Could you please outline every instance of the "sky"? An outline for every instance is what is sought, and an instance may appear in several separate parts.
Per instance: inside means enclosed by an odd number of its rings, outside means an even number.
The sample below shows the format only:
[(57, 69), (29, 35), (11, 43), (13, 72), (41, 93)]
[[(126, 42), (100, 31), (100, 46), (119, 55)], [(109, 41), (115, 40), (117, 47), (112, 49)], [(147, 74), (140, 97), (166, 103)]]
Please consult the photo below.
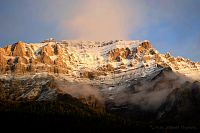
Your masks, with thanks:
[(162, 53), (170, 52), (174, 56), (181, 56), (196, 61), (200, 61), (200, 0), (0, 0), (0, 48), (7, 44), (12, 44), (18, 41), (31, 42), (40, 42), (43, 40), (50, 38), (54, 38), (59, 41), (60, 40), (114, 40), (118, 39), (129, 40), (149, 40), (158, 51)]

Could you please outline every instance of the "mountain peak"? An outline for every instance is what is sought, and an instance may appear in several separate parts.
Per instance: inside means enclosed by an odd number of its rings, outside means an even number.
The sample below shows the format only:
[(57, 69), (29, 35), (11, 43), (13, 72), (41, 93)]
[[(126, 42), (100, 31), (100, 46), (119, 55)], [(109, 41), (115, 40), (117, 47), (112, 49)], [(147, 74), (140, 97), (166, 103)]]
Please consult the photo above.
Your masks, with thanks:
[(187, 59), (180, 57), (175, 58), (168, 53), (164, 55), (159, 53), (152, 45), (148, 40), (141, 41), (139, 40), (132, 40), (128, 41), (124, 40), (98, 41), (87, 41), (67, 40), (63, 40), (60, 42), (55, 41), (55, 39), (51, 38), (39, 43), (25, 43), (20, 41), (12, 45), (9, 45), (3, 48), (0, 48), (0, 64), (1, 62), (0, 71), (1, 74), (15, 74), (19, 75), (29, 73), (38, 73), (45, 72), (57, 74), (67, 74), (79, 78), (83, 77), (87, 78), (92, 75), (92, 77), (98, 79), (99, 77), (112, 75), (110, 74), (115, 73), (123, 75), (125, 72), (130, 71), (135, 78), (147, 76), (149, 74), (162, 68), (169, 68), (175, 71), (184, 72), (188, 69), (200, 72), (199, 71), (199, 63), (195, 63)]
[[(0, 99), (3, 101), (56, 101), (64, 99), (59, 95), (68, 94), (77, 98), (83, 103), (89, 105), (92, 109), (117, 113), (117, 115), (140, 118), (140, 116), (144, 117), (144, 114), (149, 116), (149, 112), (155, 113), (159, 120), (167, 115), (170, 115), (169, 110), (174, 112), (174, 108), (180, 106), (182, 112), (189, 108), (185, 103), (192, 105), (191, 112), (199, 97), (200, 63), (196, 63), (182, 57), (173, 57), (170, 53), (162, 54), (157, 51), (149, 41), (132, 40), (128, 41), (124, 40), (104, 41), (88, 41), (66, 40), (58, 42), (53, 39), (49, 39), (40, 43), (32, 43), (18, 42), (0, 49)], [(154, 121), (157, 118), (152, 117)]]

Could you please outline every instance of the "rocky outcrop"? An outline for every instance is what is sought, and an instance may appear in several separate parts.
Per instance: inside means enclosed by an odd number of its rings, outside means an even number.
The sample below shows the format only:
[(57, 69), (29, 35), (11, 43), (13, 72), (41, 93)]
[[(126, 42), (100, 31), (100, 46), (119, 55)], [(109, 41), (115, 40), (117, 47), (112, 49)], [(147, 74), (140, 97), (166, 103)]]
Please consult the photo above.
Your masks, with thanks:
[(152, 48), (152, 46), (149, 41), (145, 41), (141, 43), (140, 46), (146, 49), (148, 49)]
[(17, 42), (17, 43), (12, 45), (11, 50), (13, 54), (11, 55), (15, 56), (19, 56), (22, 57), (26, 56), (26, 44), (25, 43), (20, 41), (21, 42)]
[(62, 48), (57, 44), (54, 46), (54, 53), (55, 55), (59, 55), (59, 56), (63, 54)]
[(11, 51), (11, 46), (13, 45), (7, 45), (9, 46), (5, 46), (3, 49), (5, 50), (5, 56), (12, 56), (12, 54), (13, 48)]
[(5, 57), (5, 53), (6, 53), (4, 49), (2, 48), (0, 48), (0, 71), (3, 72), (5, 71), (5, 66), (7, 65), (7, 61)]
[(54, 63), (53, 59), (52, 61), (49, 55), (47, 55), (49, 54), (44, 52), (42, 53), (41, 62), (45, 64), (51, 65), (55, 64)]
[(66, 63), (63, 62), (64, 59), (67, 58), (69, 59), (68, 53), (65, 53), (65, 58), (63, 58), (63, 51), (61, 47), (55, 43), (52, 44), (52, 42), (50, 43), (40, 45), (34, 44), (27, 44), (23, 42), (20, 41), (12, 45), (9, 45), (3, 48), (0, 48), (0, 73), (3, 74), (9, 74), (9, 73), (21, 75), (27, 73), (32, 73), (45, 72), (43, 71), (54, 73), (67, 73), (69, 67), (67, 67)]
[(50, 44), (43, 46), (41, 52), (43, 55), (44, 53), (49, 56), (53, 56), (54, 54), (54, 53), (53, 49)]
[(124, 48), (119, 48), (121, 49), (117, 48), (111, 51), (109, 51), (108, 56), (109, 61), (114, 61), (119, 62), (123, 59), (129, 59), (133, 58), (133, 55), (134, 51), (129, 49), (127, 46), (124, 50)]

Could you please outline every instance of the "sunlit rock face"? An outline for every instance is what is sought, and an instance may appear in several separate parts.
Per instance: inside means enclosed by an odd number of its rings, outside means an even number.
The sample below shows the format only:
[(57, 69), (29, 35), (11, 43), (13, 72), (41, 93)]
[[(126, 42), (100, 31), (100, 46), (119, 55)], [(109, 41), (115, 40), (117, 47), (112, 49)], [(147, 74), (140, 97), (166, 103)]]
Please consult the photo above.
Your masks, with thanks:
[(85, 73), (92, 72), (95, 79), (101, 76), (110, 75), (114, 71), (118, 73), (122, 73), (125, 71), (135, 69), (135, 75), (143, 76), (148, 75), (148, 73), (155, 70), (159, 68), (159, 66), (163, 67), (167, 67), (176, 71), (185, 72), (190, 69), (190, 70), (199, 71), (199, 64), (183, 58), (181, 57), (174, 58), (168, 53), (165, 55), (160, 54), (156, 49), (154, 49), (150, 42), (146, 40), (144, 41), (135, 40), (131, 41), (126, 41), (120, 40), (99, 42), (95, 41), (65, 41), (57, 42), (54, 40), (50, 40), (46, 41), (42, 41), (41, 43), (30, 43), (18, 42), (12, 45), (9, 45), (3, 48), (0, 48), (0, 64), (1, 62), (0, 71), (1, 74), (15, 74), (22, 75), (26, 73), (38, 73), (43, 72), (65, 74), (69, 74), (75, 77), (90, 77)]
[[(192, 82), (196, 81), (200, 81), (200, 64), (181, 57), (173, 57), (168, 53), (164, 55), (159, 53), (148, 40), (141, 41), (137, 40), (125, 41), (126, 40), (103, 41), (88, 41), (64, 40), (58, 42), (52, 39), (37, 43), (32, 43), (18, 42), (12, 45), (8, 45), (0, 49), (0, 90), (1, 92), (0, 99), (7, 100), (56, 100), (59, 93), (67, 93), (79, 99), (84, 103), (96, 107), (103, 107), (110, 104), (120, 106), (126, 103), (134, 104), (138, 104), (137, 101), (143, 100), (140, 106), (143, 108), (143, 103), (145, 103), (145, 108), (152, 107), (158, 109), (167, 97), (177, 87), (181, 87), (182, 84), (188, 80)], [(153, 97), (154, 91), (158, 98), (152, 99), (148, 97)], [(183, 78), (185, 80), (179, 80)]]

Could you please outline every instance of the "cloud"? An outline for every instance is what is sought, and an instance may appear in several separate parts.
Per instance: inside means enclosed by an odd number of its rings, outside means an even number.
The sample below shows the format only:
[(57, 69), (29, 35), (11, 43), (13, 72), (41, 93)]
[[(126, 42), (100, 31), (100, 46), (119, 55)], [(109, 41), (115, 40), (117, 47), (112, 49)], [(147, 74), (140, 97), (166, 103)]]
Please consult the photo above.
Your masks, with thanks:
[(67, 30), (67, 29), (78, 39), (101, 40), (118, 39), (127, 39), (128, 35), (127, 34), (128, 27), (126, 22), (126, 18), (124, 18), (124, 14), (121, 10), (118, 3), (114, 3), (110, 1), (106, 2), (103, 0), (103, 2), (99, 2), (91, 1), (84, 6), (83, 5), (83, 9), (72, 18), (72, 20), (65, 22), (62, 23), (62, 27)]
[[(143, 2), (135, 1), (133, 4), (130, 0), (91, 0), (79, 1), (73, 2), (68, 0), (67, 2), (62, 0), (57, 2), (50, 1), (49, 6), (44, 16), (49, 21), (56, 21), (58, 24), (58, 30), (60, 35), (64, 38), (87, 40), (100, 40), (123, 39), (128, 39), (133, 30), (139, 27), (142, 23), (144, 17), (142, 9)], [(60, 8), (56, 10), (53, 9), (54, 5), (59, 5)], [(52, 10), (49, 12), (49, 8)]]
[(73, 96), (73, 97), (80, 98), (82, 97), (87, 98), (91, 96), (94, 96), (95, 100), (96, 98), (100, 104), (103, 104), (104, 102), (104, 100), (100, 93), (99, 89), (96, 87), (88, 84), (78, 83), (73, 83), (67, 82), (57, 81), (57, 86), (59, 90), (65, 93), (67, 93)]
[[(182, 89), (182, 85), (187, 81), (192, 82), (190, 83), (194, 82), (193, 80), (178, 73), (164, 71), (154, 80), (150, 80), (144, 79), (146, 80), (138, 80), (139, 82), (130, 88), (124, 88), (118, 91), (121, 91), (119, 92), (115, 95), (113, 97), (115, 105), (119, 106), (129, 104), (133, 105), (137, 105), (142, 108), (140, 109), (146, 110), (150, 110), (154, 111), (158, 109), (166, 100), (170, 93), (175, 89), (180, 88)], [(132, 91), (127, 91), (127, 90), (131, 90)]]
[[(167, 1), (162, 1), (154, 0), (150, 1), (142, 0), (74, 0), (60, 0), (56, 1), (50, 0), (47, 5), (48, 5), (45, 15), (44, 15), (48, 22), (56, 22), (59, 36), (65, 39), (94, 40), (101, 40), (122, 39), (126, 39), (135, 38), (131, 35), (138, 37), (138, 31), (141, 32), (145, 29), (152, 27), (161, 29), (169, 29), (168, 31), (173, 32), (177, 32), (171, 29), (174, 29), (180, 31), (184, 26), (185, 32), (180, 32), (175, 35), (184, 36), (188, 34), (190, 30), (189, 26), (185, 25), (191, 25), (189, 20), (192, 19), (193, 15), (190, 15), (195, 11), (197, 11), (196, 6), (185, 0), (179, 1), (180, 0), (174, 1), (171, 0)], [(146, 39), (144, 35), (136, 39)], [(153, 33), (146, 32), (146, 34), (151, 34)], [(188, 16), (188, 19), (184, 18)]]

